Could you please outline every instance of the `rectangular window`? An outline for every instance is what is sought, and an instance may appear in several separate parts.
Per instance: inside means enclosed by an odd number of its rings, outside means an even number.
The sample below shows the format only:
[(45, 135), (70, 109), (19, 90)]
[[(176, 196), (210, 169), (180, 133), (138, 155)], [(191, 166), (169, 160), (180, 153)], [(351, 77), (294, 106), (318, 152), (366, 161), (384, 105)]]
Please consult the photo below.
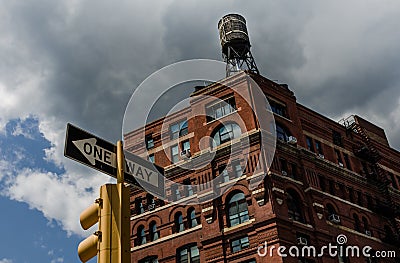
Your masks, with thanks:
[(322, 143), (319, 141), (315, 141), (316, 150), (317, 154), (324, 156), (323, 155)]
[(181, 153), (182, 155), (186, 155), (190, 154), (190, 141), (188, 140), (186, 140), (181, 143), (181, 148), (182, 152)]
[(149, 211), (154, 210), (155, 208), (155, 200), (153, 195), (149, 194), (147, 194), (147, 207)]
[(154, 139), (152, 138), (152, 134), (148, 135), (146, 135), (145, 140), (146, 144), (146, 148), (149, 149), (154, 148)]
[(335, 195), (335, 182), (333, 180), (329, 180), (329, 192), (331, 195)]
[(154, 163), (155, 159), (155, 155), (154, 154), (150, 154), (148, 157), (148, 161), (152, 163)]
[(284, 159), (280, 159), (281, 172), (283, 176), (287, 176), (288, 174), (288, 168), (287, 161)]
[(171, 148), (171, 162), (174, 163), (178, 162), (179, 160), (179, 150), (178, 145), (173, 145)]
[(349, 194), (349, 198), (350, 202), (354, 203), (355, 201), (354, 192), (353, 188), (348, 188)]
[(271, 107), (271, 111), (276, 114), (286, 118), (288, 117), (286, 107), (286, 105), (276, 102), (272, 100), (268, 100), (270, 107)]
[(243, 170), (239, 160), (234, 160), (233, 162), (232, 160), (232, 165), (233, 171), (235, 178), (238, 178), (242, 176), (243, 172)]
[(343, 153), (343, 156), (346, 166), (347, 169), (352, 170), (352, 169), (349, 157), (347, 154)]
[(290, 164), (291, 168), (290, 176), (294, 179), (298, 179), (297, 165), (294, 163), (292, 163)]
[(190, 181), (190, 178), (186, 178), (188, 179), (184, 179), (183, 182), (184, 185), (187, 185), (187, 187), (185, 187), (186, 192), (185, 197), (190, 196), (192, 196), (194, 193), (193, 188)]
[(171, 140), (176, 139), (180, 137), (188, 134), (188, 125), (187, 120), (183, 120), (181, 121), (171, 125), (170, 128), (170, 134)]
[(310, 137), (306, 136), (306, 141), (307, 149), (313, 152), (314, 152), (314, 148), (312, 139)]
[(339, 196), (344, 199), (345, 197), (345, 185), (342, 183), (337, 183), (339, 189), (338, 193), (338, 197)]
[(147, 257), (141, 260), (139, 260), (139, 263), (158, 263), (157, 256), (149, 256), (151, 257)]
[(206, 107), (207, 121), (207, 122), (211, 122), (212, 121), (220, 118), (235, 111), (236, 111), (236, 105), (234, 97), (229, 97), (231, 98), (224, 99), (224, 100)]
[(179, 190), (178, 185), (174, 184), (171, 187), (171, 193), (173, 198), (171, 198), (175, 201), (180, 199), (181, 197), (180, 191)]
[(228, 182), (230, 180), (228, 172), (226, 168), (226, 166), (219, 166), (219, 168), (218, 169), (221, 182)]
[(233, 253), (237, 252), (241, 250), (249, 247), (249, 240), (247, 236), (245, 237), (244, 237), (232, 240), (231, 243), (232, 253)]
[(341, 147), (343, 146), (342, 140), (342, 136), (341, 136), (340, 132), (334, 131), (332, 131), (332, 139), (334, 144)]
[(187, 247), (179, 250), (177, 257), (177, 263), (199, 263), (200, 261), (200, 257), (198, 248), (195, 246), (191, 246), (193, 247)]
[(322, 175), (318, 175), (319, 179), (319, 182), (321, 190), (324, 192), (326, 191), (326, 183), (325, 179)]
[(362, 193), (359, 191), (357, 191), (357, 201), (358, 205), (363, 206), (363, 200)]
[(344, 166), (343, 163), (341, 156), (341, 155), (340, 151), (339, 151), (335, 149), (334, 151), (335, 151), (337, 162), (340, 167), (343, 167)]
[(142, 198), (138, 197), (136, 198), (135, 199), (135, 204), (136, 214), (140, 214), (144, 213), (144, 209), (142, 201)]

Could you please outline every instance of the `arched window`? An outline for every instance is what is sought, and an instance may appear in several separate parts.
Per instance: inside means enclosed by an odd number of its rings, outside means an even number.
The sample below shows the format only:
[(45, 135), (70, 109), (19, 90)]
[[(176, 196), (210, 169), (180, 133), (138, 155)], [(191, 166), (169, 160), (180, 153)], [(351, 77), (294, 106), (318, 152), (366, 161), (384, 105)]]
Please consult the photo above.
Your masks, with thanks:
[(239, 125), (235, 123), (229, 123), (218, 126), (219, 127), (212, 137), (212, 146), (215, 147), (236, 138), (239, 138), (241, 134), (241, 130)]
[(368, 221), (363, 215), (362, 219), (364, 228), (364, 233), (370, 236), (371, 236), (371, 233), (369, 227)]
[(276, 124), (276, 136), (278, 140), (281, 140), (287, 142), (290, 135), (290, 133), (284, 128), (278, 124)]
[(142, 245), (146, 243), (146, 238), (145, 229), (143, 225), (140, 225), (137, 230), (137, 240), (136, 244), (138, 245)]
[(228, 203), (228, 215), (229, 223), (228, 221), (229, 226), (234, 226), (240, 224), (249, 220), (249, 216), (247, 204), (245, 197), (245, 196), (242, 192), (238, 192), (231, 197)]
[(150, 231), (150, 240), (153, 241), (157, 240), (159, 238), (159, 234), (157, 230), (157, 226), (155, 221), (152, 221), (150, 224), (149, 233)]
[(360, 222), (359, 217), (355, 214), (353, 214), (354, 225), (354, 229), (359, 232), (361, 231)]
[(327, 204), (326, 207), (327, 207), (328, 215), (329, 216), (335, 214), (336, 216), (336, 211), (333, 206), (332, 204)]
[(194, 208), (190, 208), (188, 211), (188, 222), (189, 228), (191, 228), (197, 226), (198, 224), (196, 216), (196, 213)]
[(190, 246), (186, 246), (177, 250), (177, 263), (198, 263), (200, 262), (200, 258), (199, 251), (196, 245), (192, 245)]
[(337, 213), (335, 209), (332, 204), (328, 204), (326, 205), (327, 211), (327, 216), (328, 220), (332, 222), (337, 224), (340, 223), (340, 218)]
[(180, 232), (185, 230), (183, 222), (183, 217), (181, 212), (177, 212), (175, 215), (175, 228), (176, 232)]
[(290, 219), (300, 222), (304, 223), (305, 222), (303, 214), (300, 196), (297, 193), (297, 192), (291, 189), (290, 188), (287, 192), (287, 198), (288, 214)]

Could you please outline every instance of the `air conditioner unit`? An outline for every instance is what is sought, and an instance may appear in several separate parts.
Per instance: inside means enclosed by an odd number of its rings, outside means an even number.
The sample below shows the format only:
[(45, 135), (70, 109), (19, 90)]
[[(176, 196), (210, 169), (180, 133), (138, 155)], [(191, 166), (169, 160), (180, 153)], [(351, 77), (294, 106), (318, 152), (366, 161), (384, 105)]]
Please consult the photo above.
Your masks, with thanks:
[(282, 172), (281, 170), (281, 174), (284, 176), (287, 176), (287, 172), (283, 170)]
[(188, 157), (188, 159), (191, 155), (189, 148), (188, 150), (183, 150), (180, 155), (184, 157)]
[(306, 246), (308, 243), (307, 239), (304, 237), (298, 237), (297, 240), (297, 244), (299, 245)]
[(340, 223), (340, 218), (339, 216), (335, 214), (331, 214), (331, 216), (330, 214), (328, 220), (332, 222), (337, 224)]
[(339, 162), (338, 164), (340, 167), (344, 167), (343, 163)]
[(324, 155), (322, 154), (318, 154), (318, 157), (322, 159), (324, 159)]
[(155, 204), (149, 204), (148, 207), (149, 212), (150, 211), (155, 209)]
[(366, 235), (371, 236), (372, 236), (371, 231), (367, 230), (365, 232)]
[(297, 138), (293, 136), (289, 136), (288, 139), (287, 143), (288, 142), (290, 144), (297, 144)]

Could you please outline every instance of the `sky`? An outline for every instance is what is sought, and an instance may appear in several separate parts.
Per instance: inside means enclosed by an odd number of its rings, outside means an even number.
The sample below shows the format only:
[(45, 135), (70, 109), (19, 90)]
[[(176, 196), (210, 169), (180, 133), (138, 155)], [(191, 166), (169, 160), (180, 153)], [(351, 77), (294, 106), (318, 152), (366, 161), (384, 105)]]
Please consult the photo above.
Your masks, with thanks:
[(280, 83), (287, 83), (300, 103), (335, 120), (354, 114), (360, 115), (385, 129), (390, 144), (394, 149), (400, 150), (400, 36), (398, 26), (400, 22), (400, 2), (396, 0), (311, 1), (263, 0), (242, 1), (210, 0), (197, 1), (187, 0), (164, 0), (160, 1), (120, 0), (111, 1), (99, 0), (0, 0), (0, 206), (3, 212), (0, 218), (0, 263), (50, 262), (79, 262), (76, 250), (78, 243), (95, 230), (83, 231), (79, 224), (79, 213), (97, 198), (100, 185), (112, 181), (108, 176), (63, 157), (66, 124), (70, 122), (111, 142), (121, 139), (122, 122), (125, 108), (135, 88), (153, 72), (172, 63), (189, 59), (210, 59), (221, 60), (217, 23), (222, 16), (229, 13), (241, 13), (246, 19), (254, 57), (262, 75)]

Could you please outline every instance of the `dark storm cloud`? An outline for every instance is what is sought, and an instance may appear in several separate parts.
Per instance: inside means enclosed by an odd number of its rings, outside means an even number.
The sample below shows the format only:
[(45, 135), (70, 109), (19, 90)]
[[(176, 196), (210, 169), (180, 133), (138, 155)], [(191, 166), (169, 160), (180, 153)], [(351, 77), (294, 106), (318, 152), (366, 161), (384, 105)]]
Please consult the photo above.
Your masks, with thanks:
[[(15, 1), (3, 2), (3, 10), (7, 10), (5, 22), (0, 28), (11, 38), (12, 45), (7, 45), (2, 53), (1, 80), (10, 88), (29, 72), (41, 80), (36, 92), (40, 98), (32, 98), (33, 108), (25, 112), (40, 112), (64, 122), (71, 122), (111, 140), (120, 138), (123, 113), (132, 92), (149, 74), (171, 63), (186, 59), (199, 58), (221, 59), (217, 25), (218, 21), (224, 14), (236, 12), (246, 17), (254, 57), (262, 74), (273, 80), (288, 83), (298, 98), (299, 102), (331, 117), (336, 117), (349, 112), (364, 113), (374, 121), (385, 118), (396, 109), (396, 99), (400, 96), (398, 91), (400, 62), (397, 44), (399, 40), (396, 31), (399, 15), (396, 1), (379, 6), (372, 1), (337, 2), (333, 3), (306, 1), (297, 4), (292, 1), (254, 1), (247, 3), (239, 1), (172, 1), (152, 2), (130, 1), (64, 1), (39, 0), (35, 1)], [(396, 142), (400, 142), (399, 123), (388, 134)], [(383, 126), (391, 121), (379, 121)]]
[[(39, 109), (32, 108), (32, 112), (41, 111), (49, 115), (58, 116), (61, 120), (74, 122), (88, 129), (96, 131), (102, 135), (113, 140), (120, 138), (121, 130), (121, 122), (125, 107), (135, 87), (148, 75), (158, 68), (163, 57), (161, 52), (160, 30), (161, 26), (157, 19), (151, 19), (144, 13), (134, 11), (149, 7), (128, 2), (122, 2), (118, 5), (112, 5), (106, 1), (97, 1), (95, 6), (87, 1), (73, 7), (66, 3), (51, 1), (27, 1), (9, 4), (7, 8), (13, 15), (10, 22), (10, 31), (14, 31), (13, 36), (15, 41), (27, 50), (27, 54), (20, 63), (31, 62), (35, 59), (39, 61), (39, 65), (26, 65), (30, 67), (41, 67), (37, 72), (43, 72), (45, 80), (37, 89), (37, 96), (47, 96), (42, 98), (43, 103)], [(69, 8), (75, 9), (73, 13), (65, 12)], [(152, 13), (156, 13), (156, 9), (152, 9)]]

